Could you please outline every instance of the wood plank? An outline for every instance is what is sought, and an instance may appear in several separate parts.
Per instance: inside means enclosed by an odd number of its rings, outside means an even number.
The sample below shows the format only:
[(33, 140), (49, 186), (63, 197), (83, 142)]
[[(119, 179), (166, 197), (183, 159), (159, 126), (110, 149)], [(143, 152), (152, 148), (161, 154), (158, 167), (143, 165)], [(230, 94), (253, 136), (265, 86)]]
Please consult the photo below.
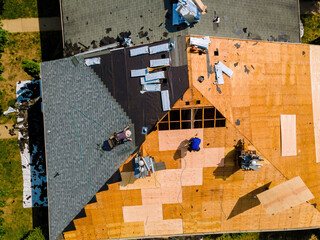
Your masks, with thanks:
[(296, 156), (297, 154), (297, 150), (296, 145), (297, 147), (296, 132), (296, 115), (282, 115), (280, 116), (281, 122), (281, 150), (282, 156)]
[(313, 114), (314, 136), (315, 140), (316, 156), (316, 162), (320, 162), (320, 62), (319, 58), (320, 54), (320, 47), (310, 46), (310, 65), (312, 93), (312, 100)]
[(310, 191), (299, 176), (285, 182), (257, 195), (258, 198), (262, 204), (264, 208), (269, 215), (273, 215), (296, 206), (309, 200), (314, 198), (313, 194)]

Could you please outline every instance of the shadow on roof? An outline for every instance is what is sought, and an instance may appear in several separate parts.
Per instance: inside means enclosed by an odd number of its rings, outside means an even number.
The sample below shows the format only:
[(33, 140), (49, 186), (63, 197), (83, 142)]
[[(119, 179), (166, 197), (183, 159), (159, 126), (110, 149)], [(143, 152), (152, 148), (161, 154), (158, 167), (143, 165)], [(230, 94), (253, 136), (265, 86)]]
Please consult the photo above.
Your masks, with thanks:
[(260, 202), (256, 196), (257, 195), (269, 189), (271, 182), (268, 183), (258, 188), (239, 198), (236, 204), (232, 210), (227, 220), (240, 214), (246, 211), (259, 205), (261, 203)]

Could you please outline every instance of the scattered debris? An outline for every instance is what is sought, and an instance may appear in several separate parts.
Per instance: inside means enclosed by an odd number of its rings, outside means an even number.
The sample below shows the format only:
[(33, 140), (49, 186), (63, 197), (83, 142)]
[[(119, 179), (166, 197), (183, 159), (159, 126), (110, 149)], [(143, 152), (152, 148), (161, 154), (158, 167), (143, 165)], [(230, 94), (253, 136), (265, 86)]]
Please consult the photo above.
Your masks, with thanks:
[(240, 48), (240, 44), (236, 43), (236, 44), (233, 45), (238, 49)]
[(237, 61), (234, 65), (234, 67), (237, 67), (239, 63)]
[(216, 65), (215, 63), (215, 67), (214, 67), (216, 75), (216, 82), (213, 84), (220, 85), (224, 84), (223, 76), (223, 72), (224, 73), (229, 77), (231, 78), (233, 74), (233, 71), (221, 62), (219, 61)]
[(302, 55), (305, 55), (305, 51), (304, 52), (303, 50)]
[(237, 121), (235, 123), (238, 127), (240, 124), (240, 120), (238, 118)]
[(198, 79), (198, 80), (201, 84), (204, 80), (204, 76), (199, 76)]
[(258, 42), (256, 42), (252, 45), (254, 46), (258, 44)]
[(243, 71), (248, 74), (249, 74), (250, 70), (248, 69), (246, 65), (244, 65), (245, 70)]
[(255, 69), (253, 65), (252, 64), (251, 66), (254, 71)]
[(15, 108), (9, 107), (7, 111), (3, 112), (3, 115), (7, 115), (11, 113), (17, 112), (17, 110), (13, 109)]
[(106, 28), (106, 34), (110, 33), (112, 30), (112, 28)]

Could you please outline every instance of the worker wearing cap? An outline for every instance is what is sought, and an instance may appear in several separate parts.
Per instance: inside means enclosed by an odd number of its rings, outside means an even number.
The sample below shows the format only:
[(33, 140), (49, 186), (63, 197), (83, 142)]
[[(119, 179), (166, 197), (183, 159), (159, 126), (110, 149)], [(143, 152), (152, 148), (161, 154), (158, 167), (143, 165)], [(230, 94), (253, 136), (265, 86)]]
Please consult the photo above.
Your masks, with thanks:
[(198, 138), (198, 134), (196, 134), (195, 137), (194, 137), (189, 140), (189, 145), (188, 149), (190, 152), (193, 151), (199, 151), (200, 149), (199, 144), (200, 146), (201, 140), (202, 139)]

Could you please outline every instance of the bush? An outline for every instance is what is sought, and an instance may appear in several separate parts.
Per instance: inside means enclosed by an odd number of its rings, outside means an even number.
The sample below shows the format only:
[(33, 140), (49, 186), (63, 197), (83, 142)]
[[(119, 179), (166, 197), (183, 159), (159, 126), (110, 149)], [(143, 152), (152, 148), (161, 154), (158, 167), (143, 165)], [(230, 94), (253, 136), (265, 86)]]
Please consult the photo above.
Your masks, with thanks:
[(40, 74), (40, 64), (31, 60), (23, 60), (22, 63), (22, 69), (29, 75), (35, 79), (38, 79)]
[(45, 240), (45, 238), (40, 228), (38, 227), (34, 229), (30, 232), (30, 233), (26, 239), (27, 240)]
[(8, 107), (15, 107), (16, 99), (12, 99), (8, 101), (7, 104)]

